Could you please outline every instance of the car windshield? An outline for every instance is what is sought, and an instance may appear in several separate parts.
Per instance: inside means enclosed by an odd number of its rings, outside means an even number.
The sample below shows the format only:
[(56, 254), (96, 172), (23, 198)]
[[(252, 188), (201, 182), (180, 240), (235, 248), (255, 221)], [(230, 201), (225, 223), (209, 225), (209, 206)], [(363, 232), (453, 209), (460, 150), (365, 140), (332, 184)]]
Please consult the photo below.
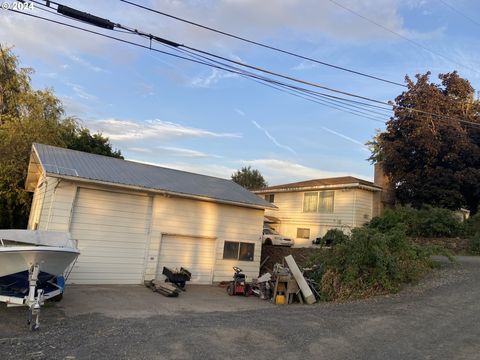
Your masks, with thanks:
[(264, 234), (268, 234), (271, 235), (269, 234), (279, 235), (279, 233), (274, 230), (269, 228), (265, 228), (264, 230)]

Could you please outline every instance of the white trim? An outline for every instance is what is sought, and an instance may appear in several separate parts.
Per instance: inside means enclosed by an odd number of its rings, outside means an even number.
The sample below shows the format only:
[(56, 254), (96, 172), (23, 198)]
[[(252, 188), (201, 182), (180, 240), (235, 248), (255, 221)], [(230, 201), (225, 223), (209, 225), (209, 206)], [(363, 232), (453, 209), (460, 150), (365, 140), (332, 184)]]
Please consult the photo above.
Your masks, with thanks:
[(226, 200), (212, 198), (204, 196), (182, 193), (177, 193), (172, 191), (152, 189), (133, 185), (120, 184), (89, 179), (58, 174), (46, 173), (46, 176), (56, 178), (68, 180), (73, 182), (90, 183), (92, 184), (133, 190), (145, 193), (162, 194), (167, 197), (177, 197), (186, 198), (204, 201), (250, 208), (260, 209), (264, 209), (269, 208), (276, 209), (276, 205), (266, 206), (245, 203)]
[(286, 192), (299, 192), (303, 191), (306, 192), (320, 190), (340, 189), (345, 188), (359, 188), (376, 192), (382, 190), (381, 188), (374, 185), (367, 185), (359, 183), (346, 183), (348, 184), (325, 185), (299, 187), (283, 188), (273, 189), (267, 190), (269, 189), (254, 191), (254, 193), (259, 194), (275, 193)]

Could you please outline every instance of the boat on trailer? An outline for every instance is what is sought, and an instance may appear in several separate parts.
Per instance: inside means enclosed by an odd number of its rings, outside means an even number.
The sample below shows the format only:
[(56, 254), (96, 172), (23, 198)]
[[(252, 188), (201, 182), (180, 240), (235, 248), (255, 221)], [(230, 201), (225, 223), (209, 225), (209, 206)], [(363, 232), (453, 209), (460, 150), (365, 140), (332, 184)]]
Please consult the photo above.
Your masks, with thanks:
[(39, 319), (40, 309), (46, 300), (53, 299), (61, 299), (65, 285), (65, 280), (72, 268), (74, 263), (80, 254), (77, 248), (75, 241), (71, 239), (68, 233), (37, 230), (0, 230), (0, 302), (6, 303), (7, 307), (18, 306), (26, 306), (28, 311), (28, 322), (32, 330), (37, 330), (39, 326)]

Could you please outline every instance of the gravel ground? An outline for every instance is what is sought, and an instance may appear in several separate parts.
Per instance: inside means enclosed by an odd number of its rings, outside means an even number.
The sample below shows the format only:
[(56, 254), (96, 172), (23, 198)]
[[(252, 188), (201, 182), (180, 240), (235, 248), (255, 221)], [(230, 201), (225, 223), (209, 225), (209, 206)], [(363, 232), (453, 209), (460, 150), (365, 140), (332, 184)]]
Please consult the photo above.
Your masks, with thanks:
[(343, 304), (321, 304), (310, 306), (295, 305), (254, 310), (204, 313), (188, 313), (137, 318), (113, 318), (93, 313), (69, 317), (56, 305), (49, 305), (43, 313), (49, 319), (39, 332), (28, 332), (23, 322), (19, 320), (24, 310), (0, 308), (0, 359), (220, 359), (224, 358), (333, 359), (480, 359), (480, 258), (460, 257), (458, 266), (442, 263), (441, 268), (417, 285), (405, 289), (399, 294)]

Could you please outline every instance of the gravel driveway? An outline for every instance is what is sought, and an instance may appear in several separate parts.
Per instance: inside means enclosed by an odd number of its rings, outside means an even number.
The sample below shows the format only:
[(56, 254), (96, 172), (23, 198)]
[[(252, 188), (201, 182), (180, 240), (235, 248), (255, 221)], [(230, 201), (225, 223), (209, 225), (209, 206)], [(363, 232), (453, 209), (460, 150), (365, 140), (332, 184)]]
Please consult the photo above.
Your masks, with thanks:
[[(160, 315), (123, 318), (94, 313), (68, 315), (59, 305), (52, 305), (45, 310), (44, 326), (39, 332), (29, 333), (20, 319), (21, 310), (0, 308), (0, 359), (7, 359), (263, 359), (480, 359), (480, 257), (461, 257), (457, 266), (445, 264), (417, 286), (407, 288), (399, 294), (344, 304), (321, 304), (310, 306), (266, 306), (263, 301), (260, 308), (240, 310), (233, 303), (231, 311), (187, 312), (183, 311)], [(261, 301), (253, 298), (241, 300), (253, 302)]]

